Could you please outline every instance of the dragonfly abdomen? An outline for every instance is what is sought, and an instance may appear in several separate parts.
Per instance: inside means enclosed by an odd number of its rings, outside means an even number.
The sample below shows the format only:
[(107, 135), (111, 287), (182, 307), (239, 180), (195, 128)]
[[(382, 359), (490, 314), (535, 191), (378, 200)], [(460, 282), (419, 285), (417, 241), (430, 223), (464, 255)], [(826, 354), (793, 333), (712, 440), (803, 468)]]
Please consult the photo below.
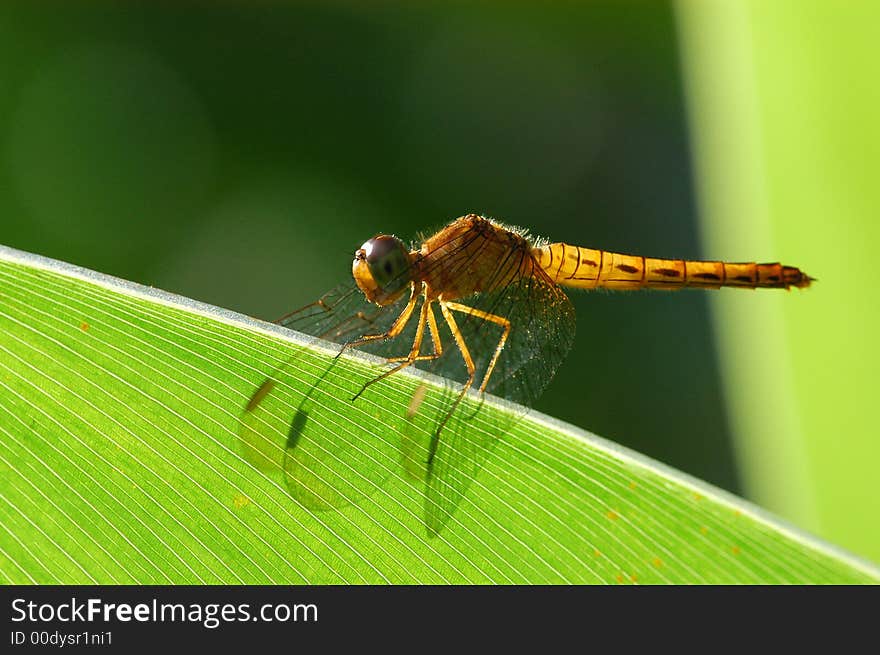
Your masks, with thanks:
[(798, 268), (775, 263), (741, 263), (653, 258), (580, 247), (561, 243), (555, 243), (532, 249), (533, 257), (554, 282), (562, 286), (591, 289), (604, 288), (621, 290), (645, 288), (672, 289), (687, 287), (711, 288), (730, 287), (753, 288), (784, 288), (809, 286), (812, 279)]

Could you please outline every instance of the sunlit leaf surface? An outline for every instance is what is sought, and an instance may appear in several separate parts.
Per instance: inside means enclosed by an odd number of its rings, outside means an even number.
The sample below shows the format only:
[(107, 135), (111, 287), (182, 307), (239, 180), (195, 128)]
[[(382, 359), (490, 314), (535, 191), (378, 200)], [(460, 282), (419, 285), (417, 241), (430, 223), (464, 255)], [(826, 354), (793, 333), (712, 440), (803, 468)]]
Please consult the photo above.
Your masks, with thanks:
[[(433, 407), (441, 406), (448, 389), (430, 379), (401, 374), (375, 385), (353, 404), (350, 396), (382, 368), (365, 358), (344, 356), (334, 362), (332, 350), (269, 325), (7, 249), (0, 249), (0, 579), (4, 582), (73, 583), (337, 583), (414, 582), (533, 583), (835, 583), (880, 581), (876, 568), (774, 521), (744, 502), (571, 427), (487, 401), (473, 404), (459, 427), (461, 436), (484, 450), (449, 518), (435, 534), (426, 527), (426, 497), (420, 455)], [(357, 470), (340, 467), (303, 481), (300, 469), (284, 464), (287, 450), (301, 446), (343, 448), (359, 454)], [(271, 399), (261, 410), (257, 435), (278, 434), (279, 466), (262, 444), (249, 454), (241, 420), (257, 388), (274, 375)], [(321, 504), (327, 494), (343, 494), (348, 502)], [(301, 451), (294, 464), (308, 463), (308, 453)]]

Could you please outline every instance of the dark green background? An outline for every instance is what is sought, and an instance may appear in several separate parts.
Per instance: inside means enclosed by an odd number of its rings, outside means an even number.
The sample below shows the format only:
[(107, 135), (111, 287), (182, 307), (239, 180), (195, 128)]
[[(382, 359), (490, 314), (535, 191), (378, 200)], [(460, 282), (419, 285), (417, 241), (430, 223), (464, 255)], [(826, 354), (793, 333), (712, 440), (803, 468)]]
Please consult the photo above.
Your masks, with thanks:
[[(0, 242), (268, 319), (304, 304), (349, 275), (352, 250), (378, 231), (410, 238), (471, 210), (531, 229), (532, 233), (577, 244), (665, 257), (700, 257), (684, 103), (673, 14), (667, 3), (448, 3), (416, 7), (376, 2), (369, 8), (339, 3), (281, 5), (86, 3), (5, 3), (0, 10)], [(704, 293), (573, 293), (579, 321), (575, 347), (537, 408), (736, 492), (738, 486)], [(732, 259), (749, 259), (749, 253), (729, 253)]]

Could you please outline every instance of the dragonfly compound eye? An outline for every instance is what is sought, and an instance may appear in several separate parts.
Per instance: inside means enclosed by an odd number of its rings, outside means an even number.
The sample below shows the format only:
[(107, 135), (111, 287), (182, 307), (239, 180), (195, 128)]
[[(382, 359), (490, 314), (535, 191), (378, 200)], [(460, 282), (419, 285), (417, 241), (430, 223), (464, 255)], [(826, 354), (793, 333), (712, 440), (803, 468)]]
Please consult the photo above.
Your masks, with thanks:
[(367, 241), (356, 253), (352, 268), (354, 279), (369, 301), (381, 305), (385, 305), (395, 301), (409, 285), (412, 279), (412, 263), (409, 251), (400, 239), (387, 235), (381, 235)]

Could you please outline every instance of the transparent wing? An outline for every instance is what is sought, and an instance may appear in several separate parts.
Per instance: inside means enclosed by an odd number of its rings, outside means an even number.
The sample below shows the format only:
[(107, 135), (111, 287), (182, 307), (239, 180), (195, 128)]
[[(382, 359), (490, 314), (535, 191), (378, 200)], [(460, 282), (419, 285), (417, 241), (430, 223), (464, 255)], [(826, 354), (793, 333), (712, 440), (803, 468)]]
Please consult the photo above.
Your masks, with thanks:
[[(498, 291), (474, 295), (457, 303), (510, 322), (510, 331), (485, 388), (486, 392), (529, 407), (539, 398), (572, 347), (576, 323), (574, 310), (567, 295), (540, 273), (514, 280)], [(504, 331), (504, 326), (476, 315), (453, 310), (453, 316), (476, 367), (475, 389), (481, 386)], [(441, 331), (444, 343), (450, 345), (452, 357), (444, 357), (437, 361), (432, 370), (440, 375), (463, 383), (468, 376), (462, 356), (457, 350), (448, 325), (442, 321)]]
[[(404, 295), (396, 302), (384, 307), (380, 307), (368, 302), (353, 280), (336, 287), (314, 302), (277, 320), (278, 324), (291, 329), (335, 343), (343, 344), (368, 334), (380, 334), (388, 330), (405, 307), (409, 294)], [(381, 356), (393, 356), (401, 350), (406, 350), (406, 343), (398, 338), (384, 343), (376, 341), (361, 349)]]
[[(477, 295), (460, 303), (510, 321), (510, 332), (486, 386), (485, 391), (528, 407), (540, 396), (571, 348), (575, 329), (575, 314), (567, 295), (541, 275), (533, 275), (512, 282), (496, 292)], [(467, 404), (459, 408), (435, 438), (437, 451), (428, 454), (426, 506), (426, 526), (435, 534), (446, 524), (494, 445), (507, 431), (516, 415), (515, 409), (506, 416), (493, 415), (492, 421), (476, 421), (475, 408)], [(455, 311), (454, 316), (464, 341), (474, 360), (477, 372), (475, 386), (481, 385), (504, 330), (502, 326), (474, 315)], [(455, 351), (455, 356), (437, 364), (437, 372), (462, 382), (467, 376), (461, 355)]]

